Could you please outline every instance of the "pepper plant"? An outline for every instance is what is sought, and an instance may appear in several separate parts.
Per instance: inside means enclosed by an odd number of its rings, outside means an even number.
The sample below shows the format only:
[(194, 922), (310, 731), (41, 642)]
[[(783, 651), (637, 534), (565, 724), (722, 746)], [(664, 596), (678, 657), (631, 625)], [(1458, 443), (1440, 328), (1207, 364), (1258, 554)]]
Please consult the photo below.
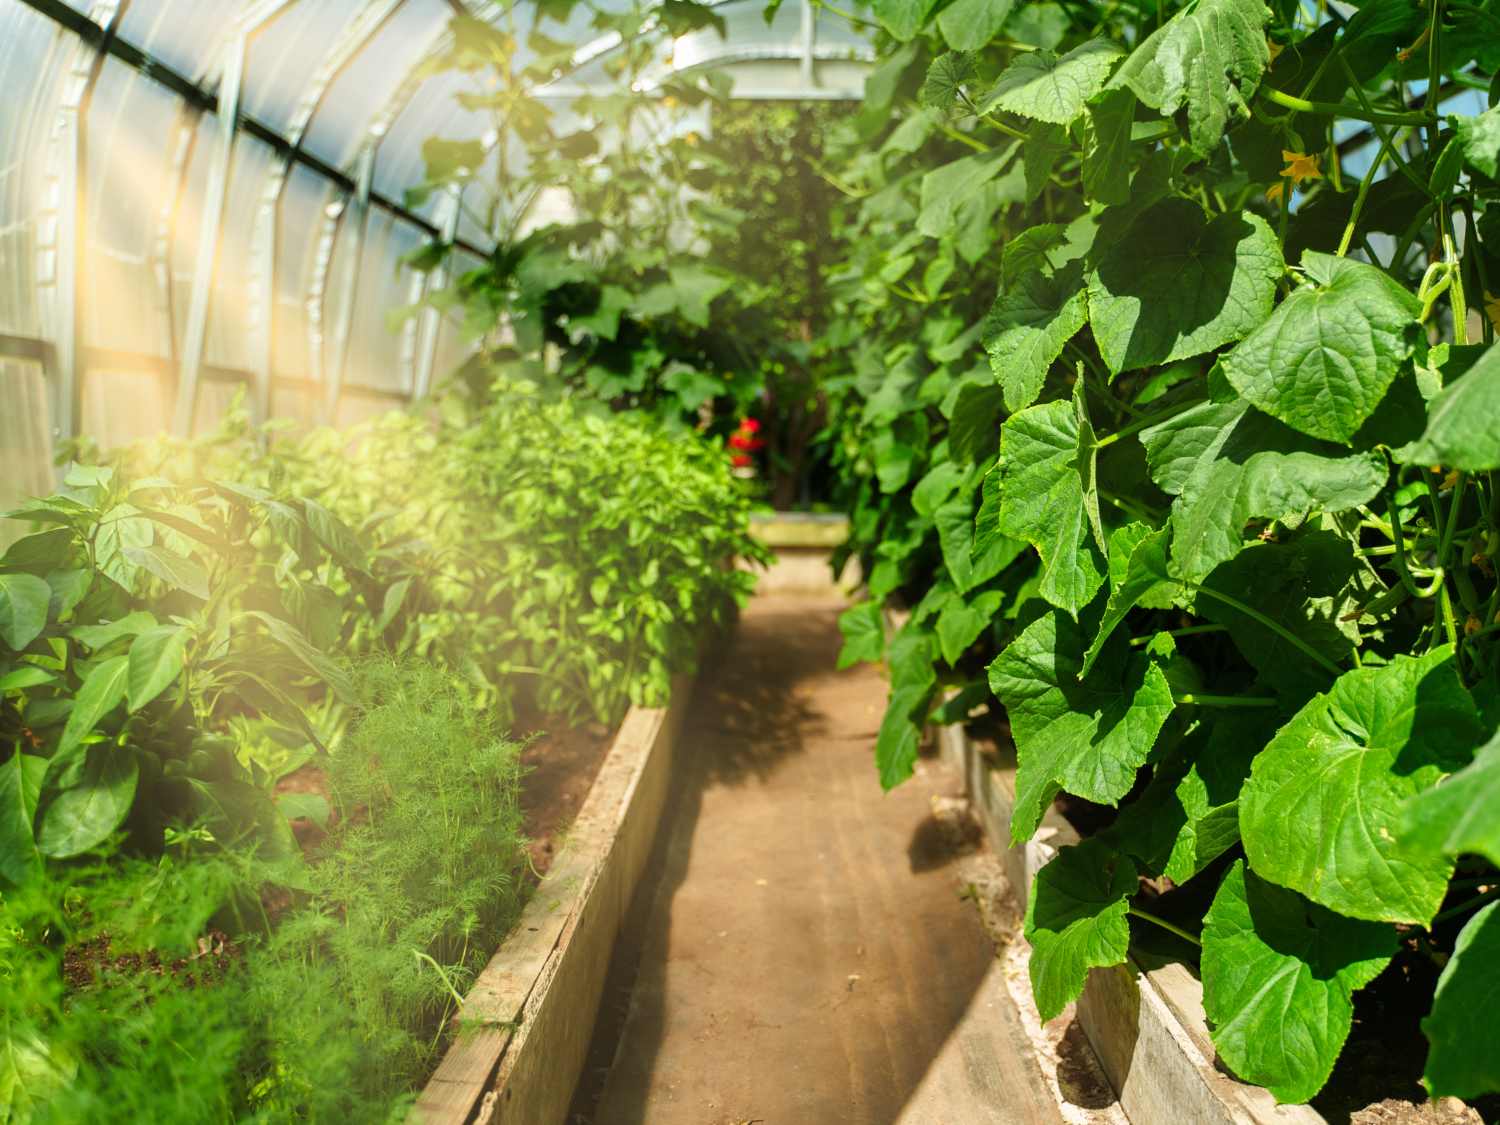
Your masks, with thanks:
[[(838, 169), (852, 249), (826, 343), (847, 356), (835, 425), (873, 598), (845, 616), (845, 660), (886, 658), (893, 688), (877, 751), (886, 786), (910, 775), (923, 721), (962, 719), (990, 698), (1002, 707), (1018, 754), (1013, 840), (1029, 840), (1060, 793), (1113, 809), (1108, 825), (1043, 869), (1028, 899), (1032, 986), (1045, 1018), (1079, 995), (1091, 968), (1123, 963), (1133, 942), (1158, 943), (1199, 966), (1215, 1047), (1232, 1072), (1290, 1102), (1308, 1101), (1326, 1084), (1351, 1027), (1357, 992), (1383, 974), (1425, 963), (1435, 977), (1424, 1079), (1432, 1093), (1474, 1096), (1500, 1089), (1494, 1008), (1474, 1001), (1500, 989), (1500, 708), (1500, 584), (1500, 350), (1493, 347), (1500, 273), (1500, 9), (1493, 4), (1370, 0), (1358, 6), (1234, 0), (1118, 4), (876, 0), (882, 55)], [(880, 605), (900, 597), (912, 610), (887, 642)]]

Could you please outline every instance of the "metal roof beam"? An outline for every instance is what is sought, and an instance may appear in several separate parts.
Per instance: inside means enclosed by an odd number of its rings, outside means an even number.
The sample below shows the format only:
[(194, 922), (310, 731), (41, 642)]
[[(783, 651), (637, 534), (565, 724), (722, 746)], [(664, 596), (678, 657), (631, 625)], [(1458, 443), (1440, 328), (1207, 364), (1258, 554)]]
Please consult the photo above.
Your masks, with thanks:
[[(129, 42), (107, 33), (106, 29), (60, 0), (19, 0), (69, 30), (88, 43), (175, 93), (196, 108), (213, 113), (217, 112), (218, 96)], [(238, 121), (239, 130), (267, 145), (283, 157), (307, 168), (331, 182), (346, 193), (353, 193), (357, 187), (354, 177), (295, 145), (275, 130), (252, 116), (242, 115)], [(399, 202), (379, 193), (372, 193), (369, 200), (372, 205), (420, 229), (431, 238), (441, 234), (437, 224), (410, 210)], [(485, 259), (490, 251), (465, 241), (456, 244), (471, 254)]]

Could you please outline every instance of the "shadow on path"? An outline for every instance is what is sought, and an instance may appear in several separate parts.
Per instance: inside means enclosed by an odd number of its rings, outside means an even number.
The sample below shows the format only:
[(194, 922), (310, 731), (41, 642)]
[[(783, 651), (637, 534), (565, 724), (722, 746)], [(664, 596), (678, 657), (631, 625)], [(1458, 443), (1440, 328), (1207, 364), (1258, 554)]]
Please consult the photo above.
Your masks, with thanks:
[(990, 1008), (1000, 1000), (976, 994), (994, 962), (994, 948), (947, 867), (957, 846), (932, 827), (932, 798), (957, 780), (924, 763), (912, 783), (882, 795), (871, 756), (887, 692), (882, 674), (868, 665), (836, 673), (838, 602), (766, 597), (752, 601), (732, 639), (702, 677), (679, 744), (677, 773), (656, 847), (614, 955), (598, 1024), (570, 1120), (581, 1125), (712, 1125), (759, 1120), (771, 1125), (1047, 1120), (1026, 1114), (931, 1116), (921, 1108), (941, 1051), (994, 1053), (992, 1040), (958, 1031), (977, 1005)]

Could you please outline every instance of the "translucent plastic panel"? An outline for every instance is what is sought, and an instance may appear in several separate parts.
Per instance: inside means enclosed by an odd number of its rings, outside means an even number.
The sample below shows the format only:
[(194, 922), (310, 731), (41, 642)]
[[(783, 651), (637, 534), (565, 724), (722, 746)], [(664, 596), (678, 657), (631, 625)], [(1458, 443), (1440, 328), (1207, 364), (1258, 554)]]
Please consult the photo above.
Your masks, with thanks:
[(340, 400), (336, 424), (341, 427), (349, 427), (401, 408), (401, 403), (387, 396), (362, 393), (357, 389), (349, 389)]
[(317, 255), (319, 237), (326, 210), (336, 197), (336, 193), (323, 178), (304, 168), (293, 168), (281, 200), (276, 250), (272, 364), (277, 374), (308, 377), (312, 369), (308, 359), (308, 318), (307, 301)]
[[(456, 139), (479, 139), (492, 127), (488, 114), (462, 109), (455, 100), (458, 92), (471, 88), (473, 78), (456, 74), (442, 74), (424, 84), (396, 120), (381, 145), (375, 171), (375, 189), (398, 200), (406, 189), (423, 181), (426, 174), (421, 145), (432, 135)], [(434, 195), (418, 211), (430, 219), (438, 200)]]
[[(474, 351), (474, 345), (464, 337), (456, 317), (450, 316), (442, 320), (438, 340), (438, 346), (433, 369), (434, 387), (441, 386)], [(469, 255), (459, 253), (454, 256), (453, 268), (456, 274), (479, 268), (483, 263)]]
[(194, 433), (201, 434), (212, 430), (223, 420), (237, 398), (243, 403), (248, 397), (246, 384), (234, 380), (211, 379), (204, 382), (200, 388), (194, 424)]
[(392, 326), (390, 313), (412, 303), (414, 274), (408, 269), (396, 269), (399, 258), (424, 244), (425, 234), (408, 224), (376, 212), (372, 214), (352, 326), (345, 385), (366, 387), (395, 392), (408, 390), (409, 373), (401, 361), (402, 334), (406, 325)]
[(282, 13), (249, 41), (242, 99), (244, 112), (284, 134), (312, 77), (317, 73), (326, 55), (335, 46), (351, 17), (365, 7), (368, 0), (301, 0)]
[(98, 442), (106, 450), (160, 434), (169, 426), (170, 404), (162, 371), (112, 367), (90, 369), (82, 383), (82, 432)]
[(85, 339), (91, 345), (159, 356), (169, 355), (167, 303), (154, 269), (158, 244), (164, 246), (177, 186), (173, 171), (173, 137), (180, 119), (181, 102), (157, 84), (111, 58), (104, 59), (86, 121), (87, 134), (85, 251), (80, 290)]
[[(248, 370), (252, 363), (250, 352), (252, 245), (255, 218), (273, 162), (280, 159), (269, 147), (241, 133), (235, 145), (219, 239), (218, 263), (214, 275), (214, 292), (210, 310), (204, 360), (211, 364)], [(216, 145), (208, 145), (200, 158), (212, 158)]]
[(292, 419), (309, 424), (313, 419), (310, 397), (302, 387), (277, 386), (273, 388), (271, 407), (271, 416), (280, 419)]
[(379, 118), (418, 61), (439, 41), (452, 15), (452, 9), (441, 0), (406, 0), (333, 82), (310, 124), (304, 143), (309, 152), (334, 165), (344, 167), (351, 162), (371, 123)]
[[(51, 491), (51, 470), (50, 420), (47, 389), (40, 364), (0, 359), (0, 509), (13, 508), (27, 497)], [(0, 549), (25, 530), (17, 521), (0, 521)]]
[(782, 4), (768, 28), (763, 17), (764, 5), (759, 0), (718, 5), (715, 13), (725, 21), (726, 33), (722, 38), (716, 29), (708, 28), (683, 36), (672, 43), (670, 49), (671, 65), (679, 69), (687, 69), (723, 57), (799, 57), (802, 50), (802, 6), (795, 2)]
[(43, 164), (48, 130), (54, 121), (59, 77), (78, 42), (74, 36), (58, 32), (55, 24), (13, 0), (0, 0), (0, 87), (7, 95), (0, 98), (0, 332), (32, 336), (42, 332), (37, 305), (36, 237), (38, 220), (44, 205)]
[(236, 18), (247, 5), (245, 0), (133, 0), (126, 7), (118, 32), (122, 39), (143, 50), (180, 73), (200, 82), (218, 75), (222, 58), (221, 49), (234, 29)]
[[(248, 285), (254, 217), (274, 155), (268, 147), (242, 133), (236, 141), (219, 237), (214, 299), (210, 305), (204, 362), (238, 368), (250, 367), (249, 336), (250, 314)], [(176, 346), (181, 356), (194, 287), (210, 167), (217, 157), (219, 124), (216, 116), (204, 115), (197, 126), (191, 161), (188, 166), (171, 249), (173, 325), (176, 332)]]

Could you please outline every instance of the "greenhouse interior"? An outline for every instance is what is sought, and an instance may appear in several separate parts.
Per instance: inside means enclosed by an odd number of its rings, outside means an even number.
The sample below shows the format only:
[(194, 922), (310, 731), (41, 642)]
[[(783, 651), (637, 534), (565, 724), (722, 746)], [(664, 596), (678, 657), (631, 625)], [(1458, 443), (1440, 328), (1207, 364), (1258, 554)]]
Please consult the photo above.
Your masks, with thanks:
[(1500, 1120), (1500, 0), (0, 0), (0, 1125), (260, 1122), (612, 1125), (1465, 1125)]

